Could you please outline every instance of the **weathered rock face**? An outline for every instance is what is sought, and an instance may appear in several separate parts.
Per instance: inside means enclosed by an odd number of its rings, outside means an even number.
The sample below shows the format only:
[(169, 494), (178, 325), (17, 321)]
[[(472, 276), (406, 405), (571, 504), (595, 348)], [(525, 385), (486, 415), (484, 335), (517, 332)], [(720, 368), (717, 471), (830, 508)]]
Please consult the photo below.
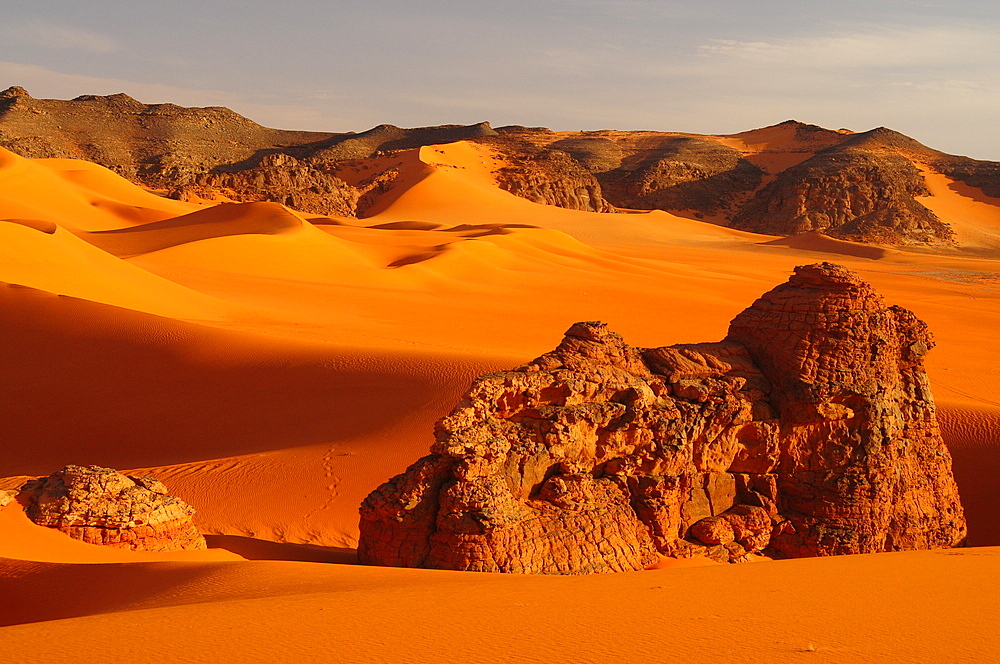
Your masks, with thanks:
[(785, 170), (741, 209), (731, 222), (733, 227), (756, 232), (782, 235), (817, 232), (853, 241), (892, 244), (936, 244), (950, 242), (954, 231), (915, 198), (929, 194), (920, 172), (910, 160), (899, 154), (838, 147), (826, 150), (798, 165)]
[(604, 200), (600, 184), (591, 172), (566, 153), (558, 150), (537, 150), (528, 152), (513, 150), (508, 146), (504, 153), (509, 164), (498, 171), (495, 176), (500, 187), (513, 194), (537, 203), (552, 205), (564, 208), (594, 212), (613, 212), (614, 208)]
[(699, 554), (734, 563), (756, 553), (795, 557), (954, 546), (964, 541), (965, 523), (947, 452), (939, 433), (922, 358), (933, 344), (924, 324), (903, 308), (888, 307), (870, 287), (847, 269), (825, 263), (797, 268), (793, 277), (737, 316), (723, 342), (644, 349), (633, 348), (599, 322), (574, 324), (556, 349), (515, 370), (482, 376), (450, 414), (438, 423), (432, 453), (373, 491), (361, 505), (359, 560), (369, 564), (521, 573), (580, 573), (642, 569), (662, 556), (684, 557)]
[(126, 476), (106, 467), (71, 465), (49, 476), (30, 481), (23, 486), (19, 497), (26, 505), (26, 511), (30, 519), (39, 525), (55, 528), (75, 538), (88, 543), (135, 550), (162, 551), (206, 549), (206, 542), (192, 523), (193, 508), (177, 498), (168, 495), (162, 483), (152, 477)]
[(708, 140), (688, 137), (678, 137), (666, 141), (633, 168), (604, 172), (599, 178), (611, 198), (626, 208), (684, 211), (691, 210), (703, 215), (734, 209), (749, 198), (761, 182), (762, 174), (760, 169), (742, 157), (740, 151)]
[(171, 190), (171, 196), (183, 200), (194, 194), (207, 197), (221, 192), (231, 199), (243, 202), (274, 201), (294, 209), (322, 215), (354, 216), (361, 192), (330, 173), (311, 164), (282, 153), (274, 153), (263, 158), (258, 166), (234, 172), (213, 171), (196, 175), (186, 184)]

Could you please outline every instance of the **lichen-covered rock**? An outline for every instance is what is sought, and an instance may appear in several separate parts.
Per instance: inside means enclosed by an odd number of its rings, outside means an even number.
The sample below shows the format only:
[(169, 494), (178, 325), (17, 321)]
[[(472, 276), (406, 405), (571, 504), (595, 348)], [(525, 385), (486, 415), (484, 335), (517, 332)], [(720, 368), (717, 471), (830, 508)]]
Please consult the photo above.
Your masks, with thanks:
[(142, 476), (127, 476), (108, 468), (71, 465), (48, 476), (29, 481), (21, 489), (20, 498), (25, 504), (28, 517), (36, 524), (57, 529), (75, 538), (88, 543), (135, 550), (164, 551), (206, 549), (206, 542), (192, 522), (193, 508), (178, 498), (168, 495), (165, 486), (154, 478)]
[(631, 347), (601, 323), (576, 323), (555, 350), (517, 369), (480, 377), (451, 413), (437, 423), (433, 452), (371, 493), (361, 506), (359, 560), (369, 564), (500, 572), (577, 573), (642, 569), (663, 555), (681, 557), (702, 554), (723, 561), (741, 561), (756, 553), (793, 557), (954, 546), (965, 538), (965, 524), (947, 451), (939, 434), (922, 358), (933, 344), (925, 325), (906, 310), (889, 306), (851, 271), (826, 263), (797, 268), (791, 280), (766, 294), (734, 320), (724, 342), (642, 349)]

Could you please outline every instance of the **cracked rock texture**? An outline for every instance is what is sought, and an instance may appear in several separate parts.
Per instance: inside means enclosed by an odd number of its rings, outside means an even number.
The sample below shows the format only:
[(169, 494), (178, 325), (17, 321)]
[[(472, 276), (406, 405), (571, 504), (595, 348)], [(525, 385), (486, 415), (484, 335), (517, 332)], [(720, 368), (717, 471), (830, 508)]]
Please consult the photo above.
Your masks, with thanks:
[(361, 505), (359, 559), (366, 564), (500, 572), (571, 574), (642, 569), (663, 556), (682, 557), (703, 554), (721, 561), (740, 562), (759, 552), (783, 558), (956, 546), (964, 541), (966, 528), (948, 453), (940, 435), (922, 358), (934, 344), (925, 325), (907, 310), (890, 306), (851, 270), (823, 262), (796, 268), (794, 275), (735, 318), (723, 342), (634, 349), (600, 322), (575, 323), (556, 349), (515, 370), (486, 375), (477, 380), (456, 408), (438, 423), (432, 452), (372, 492)]
[(31, 480), (22, 487), (19, 498), (24, 505), (28, 516), (35, 524), (58, 529), (74, 538), (89, 543), (133, 550), (164, 551), (206, 549), (206, 542), (192, 522), (193, 508), (178, 498), (168, 495), (164, 484), (151, 477), (124, 475), (108, 468), (71, 465), (46, 477)]

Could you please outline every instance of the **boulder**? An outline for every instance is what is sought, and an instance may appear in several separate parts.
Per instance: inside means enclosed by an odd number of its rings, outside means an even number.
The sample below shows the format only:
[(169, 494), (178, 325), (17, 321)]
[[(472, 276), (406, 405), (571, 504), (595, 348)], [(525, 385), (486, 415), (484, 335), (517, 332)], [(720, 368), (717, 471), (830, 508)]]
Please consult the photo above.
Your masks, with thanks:
[(88, 543), (135, 550), (164, 551), (206, 549), (206, 542), (192, 522), (193, 508), (176, 497), (170, 496), (162, 483), (152, 477), (124, 475), (108, 468), (70, 465), (48, 476), (29, 481), (22, 488), (19, 498), (24, 503), (28, 517), (36, 524), (57, 529), (75, 538)]
[(499, 572), (572, 574), (642, 569), (662, 557), (705, 556), (736, 563), (760, 553), (782, 558), (956, 546), (965, 539), (966, 527), (948, 452), (940, 436), (922, 359), (933, 345), (927, 326), (906, 310), (890, 306), (851, 270), (825, 263), (796, 268), (794, 275), (735, 318), (724, 341), (647, 349), (631, 347), (601, 322), (575, 323), (556, 349), (514, 370), (481, 376), (450, 414), (437, 423), (432, 452), (372, 492), (361, 505), (359, 560), (367, 564)]

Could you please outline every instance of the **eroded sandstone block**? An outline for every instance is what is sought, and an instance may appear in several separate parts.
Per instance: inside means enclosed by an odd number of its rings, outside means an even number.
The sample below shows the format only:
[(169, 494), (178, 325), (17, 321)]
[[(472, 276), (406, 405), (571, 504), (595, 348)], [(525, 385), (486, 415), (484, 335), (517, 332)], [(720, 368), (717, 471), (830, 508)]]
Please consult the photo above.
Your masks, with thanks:
[(19, 497), (26, 505), (25, 509), (30, 519), (39, 525), (55, 528), (75, 538), (88, 543), (135, 550), (161, 551), (206, 549), (206, 542), (192, 522), (193, 508), (176, 497), (170, 496), (162, 483), (151, 477), (124, 475), (108, 468), (71, 465), (49, 476), (30, 481), (23, 486)]
[(702, 554), (734, 563), (756, 553), (793, 557), (954, 546), (965, 538), (965, 523), (947, 452), (940, 435), (921, 357), (934, 345), (924, 323), (903, 308), (887, 306), (868, 284), (846, 268), (826, 263), (798, 267), (789, 281), (767, 293), (734, 320), (724, 341), (649, 349), (633, 348), (599, 322), (576, 323), (556, 349), (515, 370), (481, 376), (451, 413), (437, 423), (432, 453), (375, 490), (361, 505), (359, 559), (370, 564), (500, 572), (577, 573), (642, 569), (663, 555), (681, 557)]

